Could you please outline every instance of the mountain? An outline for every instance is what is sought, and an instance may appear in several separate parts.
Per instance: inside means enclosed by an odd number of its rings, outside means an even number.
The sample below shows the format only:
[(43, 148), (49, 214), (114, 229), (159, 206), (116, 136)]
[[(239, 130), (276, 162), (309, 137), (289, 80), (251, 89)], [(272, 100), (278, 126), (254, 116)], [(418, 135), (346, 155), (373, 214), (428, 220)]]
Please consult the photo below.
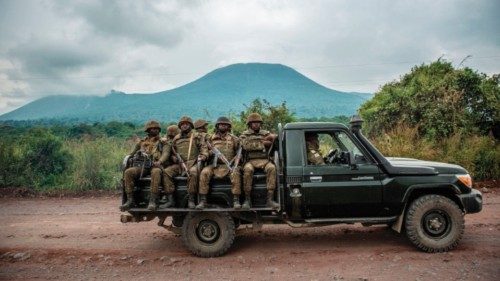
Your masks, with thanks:
[(189, 115), (194, 118), (205, 118), (211, 120), (223, 115), (236, 114), (245, 109), (244, 104), (250, 104), (252, 100), (258, 98), (265, 99), (273, 105), (277, 105), (284, 101), (291, 110), (299, 117), (313, 117), (345, 115), (351, 115), (355, 113), (361, 104), (372, 96), (371, 94), (341, 92), (327, 88), (315, 82), (289, 67), (278, 64), (249, 63), (245, 64), (235, 64), (217, 69), (190, 83), (174, 89), (151, 94), (129, 94), (113, 91), (104, 97), (94, 96), (48, 96), (32, 102), (18, 109), (0, 116), (0, 120), (70, 119), (77, 120), (82, 122), (109, 121), (113, 120), (124, 121), (144, 121), (150, 119), (157, 119), (163, 121), (174, 121), (183, 115)]

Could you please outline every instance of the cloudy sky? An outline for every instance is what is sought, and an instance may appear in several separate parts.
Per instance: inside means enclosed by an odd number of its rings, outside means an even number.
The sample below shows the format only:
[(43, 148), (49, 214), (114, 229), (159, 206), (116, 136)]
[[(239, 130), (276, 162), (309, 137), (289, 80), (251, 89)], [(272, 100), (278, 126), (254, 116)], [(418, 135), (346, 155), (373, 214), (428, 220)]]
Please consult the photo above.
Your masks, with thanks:
[(442, 57), (457, 66), (468, 56), (462, 64), (488, 74), (500, 73), (500, 1), (304, 1), (110, 1), (106, 0), (58, 1), (47, 0), (37, 1), (0, 0), (0, 114), (8, 112), (43, 96), (58, 94), (104, 95), (113, 89), (130, 93), (150, 93), (174, 88), (190, 82), (217, 68), (235, 63), (250, 62), (281, 63), (294, 68), (317, 82), (333, 89), (347, 91), (374, 92), (384, 83), (394, 80), (417, 64), (426, 63)]

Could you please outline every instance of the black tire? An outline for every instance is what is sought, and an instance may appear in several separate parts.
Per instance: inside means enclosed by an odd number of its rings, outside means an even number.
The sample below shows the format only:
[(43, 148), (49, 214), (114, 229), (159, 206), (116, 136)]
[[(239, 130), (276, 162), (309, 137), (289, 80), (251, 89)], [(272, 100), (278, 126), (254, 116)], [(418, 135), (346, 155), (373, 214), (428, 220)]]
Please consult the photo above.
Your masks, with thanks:
[(432, 253), (449, 251), (457, 246), (462, 236), (464, 229), (464, 216), (462, 211), (457, 204), (448, 198), (438, 195), (425, 195), (413, 201), (410, 206), (406, 214), (405, 223), (407, 238), (418, 248), (426, 252)]
[(182, 228), (182, 239), (185, 246), (195, 255), (201, 257), (217, 257), (225, 254), (234, 242), (235, 234), (235, 226), (233, 218), (226, 212), (191, 212), (185, 217)]

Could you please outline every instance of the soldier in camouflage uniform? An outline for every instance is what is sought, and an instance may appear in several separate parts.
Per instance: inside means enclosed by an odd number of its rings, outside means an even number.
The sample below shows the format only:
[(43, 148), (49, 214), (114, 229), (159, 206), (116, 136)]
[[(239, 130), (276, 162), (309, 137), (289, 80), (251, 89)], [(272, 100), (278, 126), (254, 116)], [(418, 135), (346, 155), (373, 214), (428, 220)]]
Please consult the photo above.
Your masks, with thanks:
[(323, 165), (326, 163), (325, 162), (321, 154), (319, 148), (319, 146), (318, 133), (309, 132), (305, 134), (306, 143), (307, 157), (307, 163), (311, 165)]
[(125, 170), (124, 177), (125, 191), (127, 195), (127, 200), (124, 204), (120, 206), (120, 210), (123, 211), (129, 210), (135, 203), (133, 194), (134, 182), (141, 176), (141, 172), (144, 175), (150, 172), (151, 178), (151, 194), (148, 209), (152, 210), (156, 209), (156, 201), (164, 163), (165, 163), (169, 156), (169, 149), (163, 149), (163, 145), (160, 139), (159, 134), (161, 130), (160, 125), (157, 121), (151, 120), (146, 123), (145, 130), (148, 136), (138, 142), (130, 154), (130, 159), (136, 157), (140, 157), (140, 154), (152, 160), (152, 166), (150, 171), (143, 171), (143, 168), (138, 166), (131, 167)]
[(276, 167), (270, 159), (268, 152), (272, 145), (277, 135), (272, 134), (268, 131), (261, 129), (262, 119), (258, 113), (251, 113), (247, 118), (247, 123), (248, 129), (240, 135), (240, 142), (245, 152), (246, 162), (243, 167), (243, 181), (245, 196), (245, 200), (242, 207), (246, 209), (251, 208), (251, 192), (253, 181), (253, 176), (255, 169), (263, 169), (266, 174), (266, 183), (268, 192), (266, 206), (274, 208), (279, 208), (279, 204), (273, 200), (274, 192), (276, 188)]
[[(190, 117), (184, 116), (179, 121), (178, 126), (182, 132), (175, 136), (172, 142), (172, 152), (177, 152), (182, 159), (176, 159), (177, 164), (173, 164), (165, 169), (164, 184), (167, 193), (173, 193), (175, 189), (173, 178), (178, 175), (184, 172), (188, 172), (188, 177), (187, 186), (189, 198), (188, 199), (188, 208), (195, 208), (194, 198), (197, 193), (198, 174), (197, 167), (197, 161), (205, 161), (208, 156), (206, 145), (201, 135), (192, 130), (194, 126)], [(186, 164), (187, 171), (182, 171), (181, 160)]]
[(194, 122), (194, 129), (202, 136), (205, 141), (208, 141), (211, 135), (208, 132), (208, 123), (206, 120), (202, 119), (199, 119)]
[[(171, 153), (171, 148), (173, 139), (180, 131), (177, 125), (171, 125), (167, 127), (167, 131), (166, 135), (162, 139), (163, 147), (169, 151), (170, 157), (164, 162), (164, 167), (168, 167), (174, 163), (172, 158), (174, 157)], [(175, 206), (175, 202), (173, 194), (173, 190), (169, 190), (165, 185), (166, 180), (165, 178), (167, 173), (163, 172), (162, 175), (163, 190), (165, 191), (167, 201), (159, 206), (160, 210), (161, 209), (167, 208)]]
[[(209, 183), (212, 177), (219, 178), (229, 177), (232, 183), (233, 205), (234, 208), (242, 208), (239, 199), (241, 192), (241, 177), (240, 168), (237, 167), (231, 172), (228, 166), (220, 158), (216, 159), (216, 166), (212, 165), (213, 162), (214, 152), (210, 151), (211, 161), (209, 161), (207, 166), (202, 171), (200, 177), (200, 186), (199, 191), (200, 197), (200, 201), (196, 208), (199, 209), (205, 209), (207, 202), (207, 195), (209, 191)], [(208, 141), (210, 145), (219, 150), (230, 163), (236, 156), (239, 148), (239, 141), (237, 137), (229, 132), (231, 127), (231, 121), (226, 117), (221, 117), (217, 119), (215, 126), (216, 128), (216, 133), (210, 137)]]

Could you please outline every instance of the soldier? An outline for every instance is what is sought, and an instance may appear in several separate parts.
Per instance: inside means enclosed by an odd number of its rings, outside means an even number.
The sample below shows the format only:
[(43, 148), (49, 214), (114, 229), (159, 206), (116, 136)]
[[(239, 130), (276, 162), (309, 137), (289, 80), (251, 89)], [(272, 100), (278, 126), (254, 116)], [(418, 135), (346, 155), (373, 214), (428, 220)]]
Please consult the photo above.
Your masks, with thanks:
[(187, 182), (188, 194), (188, 207), (192, 209), (195, 208), (194, 198), (197, 193), (198, 174), (197, 165), (197, 161), (205, 161), (208, 156), (206, 145), (200, 134), (192, 130), (194, 126), (191, 118), (187, 116), (182, 116), (178, 124), (181, 132), (175, 136), (172, 142), (172, 151), (175, 155), (176, 161), (179, 164), (173, 164), (165, 169), (164, 183), (167, 194), (173, 193), (175, 189), (173, 178), (174, 177), (182, 173), (186, 173), (188, 178)]
[(180, 131), (177, 125), (171, 125), (167, 127), (167, 133), (164, 138), (165, 141), (173, 140), (173, 139)]
[[(167, 167), (173, 164), (175, 164), (172, 159), (174, 156), (170, 153), (173, 139), (180, 131), (177, 125), (171, 125), (167, 127), (167, 131), (166, 135), (162, 139), (164, 149), (168, 150), (170, 157), (168, 157), (164, 164), (164, 167)], [(162, 175), (163, 181), (162, 180), (164, 192), (166, 193), (166, 197), (167, 201), (159, 206), (160, 210), (161, 209), (167, 208), (175, 206), (175, 202), (173, 194), (174, 190), (169, 189), (165, 186), (166, 178), (165, 180), (166, 174), (163, 171)]]
[[(210, 151), (210, 156), (218, 158), (213, 160), (214, 165), (210, 164), (212, 161), (207, 162), (209, 163), (202, 171), (200, 177), (200, 188), (199, 192), (200, 196), (200, 201), (196, 208), (199, 209), (205, 209), (207, 202), (207, 196), (209, 189), (209, 182), (212, 177), (219, 178), (229, 177), (232, 184), (233, 204), (233, 208), (242, 208), (239, 199), (241, 192), (241, 176), (240, 169), (237, 165), (241, 156), (241, 150), (238, 156), (239, 146), (239, 142), (237, 137), (229, 132), (231, 127), (231, 121), (226, 117), (219, 117), (215, 123), (216, 133), (209, 138), (207, 145), (209, 148), (213, 147)], [(231, 168), (232, 172), (228, 166), (233, 159), (235, 164)], [(217, 157), (216, 152), (220, 152), (222, 156)], [(221, 160), (223, 156), (226, 161)]]
[(307, 132), (305, 135), (306, 142), (307, 156), (307, 160), (308, 164), (313, 165), (323, 165), (326, 163), (325, 162), (319, 150), (319, 145), (318, 134), (314, 132)]
[(242, 207), (246, 209), (251, 208), (251, 192), (254, 170), (257, 169), (262, 169), (266, 172), (267, 198), (266, 206), (274, 208), (279, 208), (279, 204), (273, 200), (274, 191), (276, 187), (276, 167), (270, 160), (268, 152), (272, 145), (277, 135), (272, 134), (268, 131), (261, 129), (262, 117), (257, 113), (251, 113), (247, 118), (247, 122), (248, 129), (241, 134), (240, 139), (241, 144), (245, 152), (246, 158), (246, 162), (243, 168), (243, 181), (245, 196), (245, 200)]
[(208, 134), (208, 123), (206, 120), (202, 119), (199, 119), (194, 122), (194, 129), (203, 137), (204, 141), (208, 141), (210, 137), (210, 134)]
[[(148, 136), (138, 142), (130, 154), (131, 161), (145, 161), (152, 160), (152, 167), (144, 165), (131, 167), (125, 170), (124, 175), (125, 189), (127, 196), (127, 200), (124, 204), (120, 206), (120, 210), (124, 211), (128, 210), (135, 205), (133, 193), (134, 183), (141, 175), (144, 175), (150, 171), (151, 177), (151, 193), (148, 208), (150, 210), (156, 210), (156, 202), (163, 166), (169, 156), (169, 150), (163, 148), (159, 135), (161, 130), (159, 122), (153, 120), (146, 122), (145, 131)], [(146, 167), (146, 171), (143, 169)]]

